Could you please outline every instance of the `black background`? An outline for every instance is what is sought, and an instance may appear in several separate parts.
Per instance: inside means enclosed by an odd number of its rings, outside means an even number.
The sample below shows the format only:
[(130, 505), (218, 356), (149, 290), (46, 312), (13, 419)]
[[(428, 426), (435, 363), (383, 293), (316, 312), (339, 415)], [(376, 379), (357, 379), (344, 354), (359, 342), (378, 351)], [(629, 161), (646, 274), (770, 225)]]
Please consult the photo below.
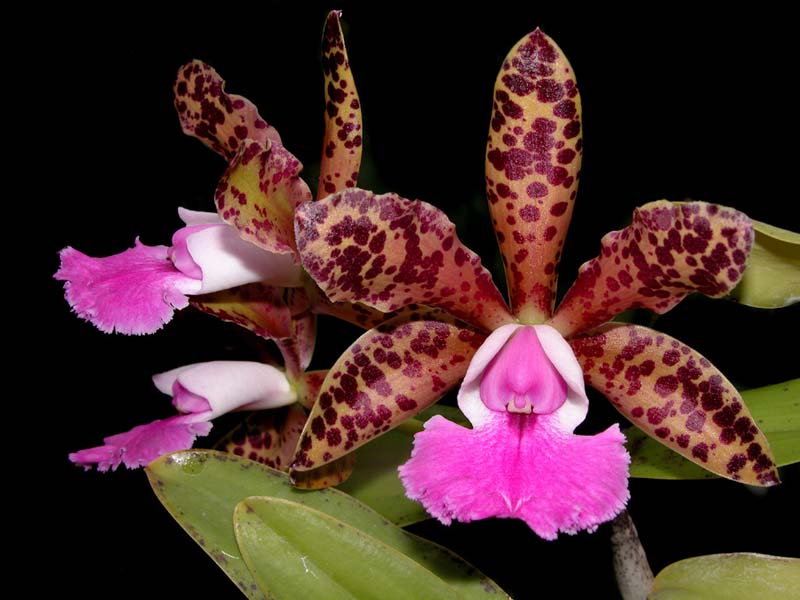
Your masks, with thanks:
[[(69, 244), (91, 255), (108, 255), (129, 247), (137, 234), (148, 244), (166, 243), (178, 225), (176, 206), (211, 211), (213, 189), (225, 166), (223, 159), (181, 132), (172, 105), (171, 86), (178, 67), (194, 57), (209, 63), (228, 81), (228, 91), (250, 97), (315, 179), (323, 132), (319, 38), (327, 9), (343, 7), (348, 49), (363, 105), (368, 163), (362, 171), (361, 186), (431, 201), (449, 213), (465, 243), (480, 253), (500, 283), (499, 261), (484, 203), (483, 164), (493, 82), (504, 55), (521, 36), (540, 25), (564, 49), (577, 75), (583, 103), (585, 147), (581, 187), (560, 273), (567, 285), (582, 262), (596, 255), (601, 235), (625, 224), (635, 206), (656, 199), (700, 199), (729, 205), (776, 225), (800, 230), (795, 179), (796, 97), (788, 88), (794, 71), (791, 20), (777, 10), (701, 15), (672, 3), (586, 14), (569, 5), (556, 9), (545, 3), (486, 3), (481, 7), (431, 11), (432, 2), (259, 3), (257, 9), (243, 4), (184, 9), (174, 18), (141, 9), (112, 13), (65, 10), (40, 15), (20, 49), (24, 107), (18, 123), (31, 170), (14, 205), (36, 221), (33, 292), (46, 313), (33, 318), (34, 364), (43, 367), (32, 394), (20, 399), (20, 448), (37, 450), (22, 468), (36, 474), (37, 517), (27, 538), (31, 554), (68, 573), (62, 578), (41, 577), (32, 584), (93, 598), (126, 596), (237, 597), (234, 587), (156, 502), (142, 472), (85, 473), (67, 463), (67, 452), (99, 444), (102, 437), (172, 413), (168, 400), (150, 384), (150, 374), (196, 361), (257, 356), (261, 344), (234, 327), (185, 310), (159, 335), (144, 337), (107, 336), (70, 314), (58, 282), (50, 280), (60, 248)], [(799, 472), (797, 468), (783, 470), (785, 484), (760, 496), (730, 481), (668, 482), (632, 480), (630, 508), (656, 571), (675, 560), (703, 553), (748, 551), (797, 556), (796, 517)], [(615, 597), (606, 526), (549, 544), (513, 521), (489, 521), (446, 528), (430, 522), (413, 529), (455, 549), (519, 599), (541, 597), (542, 586), (567, 594)], [(703, 298), (690, 298), (655, 324), (703, 353), (743, 388), (797, 378), (796, 352), (780, 347), (783, 336), (798, 334), (799, 310), (761, 311)], [(324, 320), (314, 365), (328, 367), (358, 332)], [(593, 403), (589, 426), (603, 427), (617, 415), (599, 395)]]

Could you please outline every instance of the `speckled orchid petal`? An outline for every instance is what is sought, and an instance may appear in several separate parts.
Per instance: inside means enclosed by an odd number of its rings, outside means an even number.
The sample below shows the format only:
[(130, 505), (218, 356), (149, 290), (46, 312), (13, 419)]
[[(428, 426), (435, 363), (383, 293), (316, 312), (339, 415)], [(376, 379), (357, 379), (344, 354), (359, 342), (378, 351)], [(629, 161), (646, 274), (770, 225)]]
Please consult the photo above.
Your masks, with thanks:
[(256, 106), (244, 97), (228, 94), (224, 90), (225, 82), (212, 67), (195, 59), (179, 69), (174, 87), (174, 103), (184, 132), (199, 139), (206, 145), (228, 160), (232, 159), (241, 146), (244, 140), (249, 138), (264, 143), (269, 140), (280, 144), (281, 140), (277, 131), (266, 123), (259, 115)]
[(318, 402), (312, 410), (292, 467), (299, 471), (309, 470), (331, 461), (353, 450), (425, 409), (458, 383), (465, 371), (472, 355), (485, 337), (437, 311), (420, 312), (413, 320), (404, 318), (392, 321), (367, 332), (350, 347), (330, 370), (323, 384)]
[(324, 29), (322, 49), (322, 61), (324, 77), (326, 109), (325, 114), (325, 133), (317, 194), (318, 199), (343, 189), (356, 186), (362, 151), (362, 119), (359, 98), (350, 66), (340, 22), (341, 11), (333, 11), (328, 14)]
[(216, 444), (216, 448), (266, 465), (279, 470), (287, 470), (306, 420), (306, 411), (300, 406), (296, 404), (270, 410), (254, 412)]
[(266, 339), (281, 339), (291, 336), (291, 313), (285, 298), (286, 288), (271, 286), (261, 283), (255, 283), (210, 294), (206, 294), (193, 297), (191, 301), (193, 306), (224, 321), (235, 323)]
[(184, 308), (188, 305), (187, 295), (198, 293), (202, 285), (201, 281), (180, 271), (170, 259), (170, 248), (163, 246), (146, 246), (137, 239), (134, 247), (116, 255), (100, 258), (90, 257), (70, 247), (63, 249), (60, 254), (61, 265), (54, 277), (58, 280), (65, 281), (65, 297), (76, 314), (106, 333), (114, 332), (137, 335), (153, 333), (172, 319), (174, 311)]
[(721, 297), (728, 293), (741, 279), (753, 238), (753, 225), (745, 214), (729, 208), (701, 202), (678, 204), (662, 200), (644, 205), (634, 211), (632, 224), (624, 229), (607, 234), (601, 241), (601, 255), (581, 266), (576, 281), (569, 290), (549, 323), (566, 337), (609, 321), (618, 313), (633, 308), (647, 308), (661, 314), (671, 309), (690, 293), (699, 292), (712, 297)]
[(555, 295), (558, 263), (572, 213), (580, 169), (582, 150), (580, 98), (571, 66), (558, 46), (539, 29), (522, 39), (508, 54), (495, 83), (493, 116), (490, 125), (486, 162), (486, 179), (490, 213), (503, 257), (512, 309), (524, 323), (541, 323), (551, 316)]
[(216, 206), (220, 217), (235, 228), (242, 238), (269, 252), (281, 254), (295, 254), (294, 227), (293, 219), (295, 209), (300, 203), (311, 200), (311, 193), (307, 185), (299, 176), (302, 166), (298, 159), (278, 143), (246, 140), (236, 154), (219, 183), (215, 193)]
[(573, 338), (570, 343), (584, 371), (587, 383), (608, 397), (617, 409), (642, 430), (688, 459), (721, 476), (755, 485), (772, 485), (778, 482), (775, 461), (766, 438), (757, 426), (734, 386), (703, 356), (673, 338), (641, 326), (610, 324), (601, 329), (599, 333)]
[(295, 377), (309, 365), (314, 349), (316, 334), (316, 316), (311, 313), (307, 296), (302, 288), (284, 288), (255, 283), (213, 293), (193, 297), (191, 301), (193, 306), (224, 321), (237, 324), (253, 332), (261, 337), (275, 341), (278, 345), (284, 358), (286, 368), (290, 376)]
[(365, 190), (354, 189), (342, 191), (317, 202), (305, 203), (299, 207), (295, 216), (297, 240), (303, 266), (332, 301), (360, 302), (386, 312), (416, 303), (439, 307), (472, 324), (490, 330), (513, 320), (489, 273), (480, 263), (480, 258), (458, 241), (454, 226), (444, 213), (427, 203), (403, 199), (394, 194), (375, 195)]

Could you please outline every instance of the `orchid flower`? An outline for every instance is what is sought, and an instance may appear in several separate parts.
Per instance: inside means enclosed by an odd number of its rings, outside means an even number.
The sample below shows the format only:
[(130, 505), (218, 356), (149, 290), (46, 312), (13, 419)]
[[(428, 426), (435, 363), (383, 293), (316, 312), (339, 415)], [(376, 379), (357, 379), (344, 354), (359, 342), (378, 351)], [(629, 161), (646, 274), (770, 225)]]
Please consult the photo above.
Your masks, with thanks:
[(147, 246), (137, 239), (134, 247), (116, 255), (103, 258), (92, 258), (70, 247), (61, 251), (61, 266), (54, 278), (65, 281), (65, 296), (74, 311), (106, 333), (146, 334), (155, 332), (171, 319), (174, 311), (188, 306), (188, 296), (215, 292), (254, 282), (267, 281), (275, 285), (299, 286), (302, 269), (294, 263), (291, 256), (265, 252), (240, 238), (234, 229), (220, 220), (216, 214), (179, 209), (179, 215), (186, 225), (173, 234), (172, 246)]
[(571, 66), (555, 43), (539, 30), (525, 37), (511, 50), (497, 78), (487, 152), (486, 175), (490, 212), (504, 263), (510, 298), (510, 309), (477, 256), (460, 242), (448, 217), (430, 204), (353, 188), (298, 207), (295, 219), (297, 245), (304, 268), (332, 301), (359, 302), (384, 312), (418, 303), (430, 307), (411, 311), (363, 334), (329, 371), (302, 435), (293, 467), (297, 471), (313, 470), (351, 451), (425, 409), (462, 380), (457, 401), (472, 430), (435, 416), (416, 437), (412, 457), (399, 471), (408, 494), (444, 523), (495, 517), (521, 518), (543, 539), (594, 528), (619, 513), (627, 502), (627, 455), (618, 425), (589, 437), (572, 433), (589, 410), (584, 381), (602, 393), (635, 425), (683, 456), (722, 476), (760, 486), (778, 483), (770, 448), (732, 384), (703, 356), (675, 339), (642, 326), (606, 322), (632, 307), (664, 313), (693, 291), (720, 298), (740, 280), (753, 238), (752, 222), (740, 212), (713, 204), (652, 202), (634, 211), (632, 225), (603, 237), (599, 256), (581, 266), (577, 279), (554, 312), (557, 269), (576, 194), (582, 150), (580, 99)]
[(270, 365), (243, 361), (214, 361), (184, 366), (153, 376), (154, 385), (163, 393), (172, 396), (172, 403), (181, 414), (136, 427), (129, 431), (104, 438), (104, 445), (70, 454), (69, 458), (74, 463), (88, 468), (96, 464), (99, 471), (115, 470), (123, 462), (129, 469), (144, 466), (165, 453), (191, 448), (197, 436), (207, 436), (212, 427), (212, 419), (232, 411), (261, 410), (291, 405), (298, 399), (297, 393), (282, 371)]

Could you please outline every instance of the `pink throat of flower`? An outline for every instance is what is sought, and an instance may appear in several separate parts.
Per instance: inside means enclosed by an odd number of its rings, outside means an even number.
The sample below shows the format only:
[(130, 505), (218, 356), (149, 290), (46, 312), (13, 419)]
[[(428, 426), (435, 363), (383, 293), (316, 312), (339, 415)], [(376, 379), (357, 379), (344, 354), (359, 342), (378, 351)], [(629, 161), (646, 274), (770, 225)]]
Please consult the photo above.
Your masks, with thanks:
[(522, 327), (511, 337), (486, 368), (480, 384), (480, 396), (485, 405), (491, 410), (521, 413), (550, 414), (563, 405), (567, 396), (567, 384), (545, 353), (533, 327)]

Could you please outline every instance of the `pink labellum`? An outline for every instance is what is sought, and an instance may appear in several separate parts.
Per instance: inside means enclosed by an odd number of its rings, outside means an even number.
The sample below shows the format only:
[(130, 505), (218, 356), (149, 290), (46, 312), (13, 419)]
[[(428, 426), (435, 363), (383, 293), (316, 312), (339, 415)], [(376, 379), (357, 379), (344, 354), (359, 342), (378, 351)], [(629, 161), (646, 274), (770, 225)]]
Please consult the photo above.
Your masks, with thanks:
[(699, 292), (712, 297), (724, 296), (733, 289), (742, 277), (753, 238), (752, 223), (746, 215), (730, 208), (699, 202), (676, 204), (662, 200), (644, 205), (634, 211), (632, 224), (623, 230), (611, 232), (602, 238), (600, 256), (581, 266), (577, 279), (565, 296), (549, 323), (567, 337), (609, 321), (620, 312), (634, 308), (646, 308), (661, 314), (671, 309), (690, 293)]
[(322, 59), (325, 90), (325, 133), (317, 194), (318, 199), (346, 188), (356, 186), (361, 159), (363, 134), (360, 101), (349, 62), (340, 23), (341, 10), (328, 13), (323, 36)]
[(232, 159), (247, 138), (264, 143), (270, 141), (280, 144), (281, 140), (278, 132), (261, 118), (254, 104), (242, 96), (225, 93), (225, 82), (212, 67), (200, 61), (195, 60), (179, 68), (174, 88), (174, 103), (184, 132), (199, 139), (206, 145), (228, 160)]
[(128, 432), (104, 438), (104, 445), (70, 454), (70, 461), (87, 468), (95, 464), (100, 471), (117, 468), (121, 463), (130, 468), (144, 466), (164, 454), (190, 448), (196, 437), (207, 435), (212, 427), (211, 420), (225, 413), (238, 410), (255, 410), (285, 406), (294, 403), (296, 396), (283, 372), (271, 366), (253, 362), (215, 361), (189, 365), (153, 376), (153, 380), (159, 390), (173, 396), (173, 404), (182, 414), (136, 427)]
[(774, 458), (766, 438), (757, 425), (734, 386), (702, 355), (671, 337), (641, 326), (609, 324), (596, 334), (573, 338), (570, 342), (585, 373), (587, 383), (608, 397), (617, 409), (639, 428), (669, 448), (718, 475), (753, 485), (772, 485), (779, 482)]
[(308, 186), (299, 176), (303, 166), (298, 159), (278, 143), (247, 140), (242, 144), (219, 183), (215, 193), (215, 200), (220, 218), (235, 228), (243, 239), (268, 252), (295, 255), (294, 214), (296, 207), (301, 203), (311, 200), (312, 196)]
[(117, 332), (136, 335), (153, 333), (171, 320), (174, 310), (185, 308), (188, 304), (187, 295), (199, 292), (202, 282), (179, 271), (169, 258), (169, 248), (165, 246), (146, 246), (137, 240), (135, 246), (119, 254), (103, 258), (93, 258), (69, 247), (61, 251), (61, 267), (55, 275), (56, 279), (65, 281), (65, 297), (75, 312), (105, 333)]
[(538, 29), (522, 39), (508, 54), (495, 83), (493, 111), (486, 154), (486, 179), (490, 213), (502, 254), (513, 312), (525, 323), (544, 322), (552, 313), (557, 280), (557, 268), (575, 200), (582, 155), (581, 104), (573, 70), (560, 48), (546, 35)]
[(572, 534), (584, 529), (591, 531), (620, 512), (629, 498), (627, 487), (629, 457), (624, 448), (624, 438), (616, 425), (595, 436), (573, 435), (574, 428), (585, 418), (587, 401), (583, 384), (575, 375), (580, 368), (568, 345), (552, 328), (509, 325), (494, 332), (475, 354), (459, 394), (459, 405), (474, 427), (470, 430), (437, 416), (427, 422), (424, 431), (416, 435), (411, 459), (398, 470), (409, 497), (422, 503), (429, 513), (447, 525), (454, 519), (465, 522), (492, 517), (523, 519), (540, 537), (554, 540), (559, 532)]
[(480, 263), (480, 258), (458, 241), (454, 226), (444, 213), (427, 203), (407, 200), (393, 194), (375, 195), (368, 191), (354, 189), (340, 192), (317, 202), (303, 204), (297, 209), (295, 225), (301, 261), (306, 270), (332, 301), (361, 302), (386, 313), (414, 303), (438, 307), (468, 322), (489, 330), (513, 320), (489, 273)]
[(416, 433), (412, 458), (398, 469), (408, 497), (421, 503), (430, 514), (446, 525), (455, 520), (466, 522), (493, 517), (523, 519), (541, 538), (553, 540), (559, 532), (573, 534), (584, 529), (594, 531), (598, 525), (613, 518), (624, 508), (629, 496), (627, 488), (627, 468), (630, 460), (624, 448), (624, 438), (616, 424), (600, 434), (589, 436), (575, 435), (562, 429), (556, 415), (526, 415), (492, 411), (491, 418), (480, 427), (467, 429), (436, 415), (426, 423), (424, 432)]
[(212, 423), (208, 422), (202, 414), (180, 415), (138, 426), (127, 432), (104, 438), (104, 445), (71, 453), (68, 458), (75, 464), (88, 469), (95, 465), (99, 471), (104, 472), (109, 469), (116, 470), (120, 463), (131, 469), (147, 465), (161, 455), (191, 448), (197, 436), (207, 436), (212, 427)]
[(483, 340), (484, 336), (435, 311), (421, 311), (409, 319), (401, 318), (387, 323), (364, 334), (344, 353), (328, 373), (321, 387), (319, 398), (312, 410), (298, 448), (292, 468), (298, 471), (310, 470), (344, 455), (417, 414), (436, 401), (459, 382), (474, 352)]

